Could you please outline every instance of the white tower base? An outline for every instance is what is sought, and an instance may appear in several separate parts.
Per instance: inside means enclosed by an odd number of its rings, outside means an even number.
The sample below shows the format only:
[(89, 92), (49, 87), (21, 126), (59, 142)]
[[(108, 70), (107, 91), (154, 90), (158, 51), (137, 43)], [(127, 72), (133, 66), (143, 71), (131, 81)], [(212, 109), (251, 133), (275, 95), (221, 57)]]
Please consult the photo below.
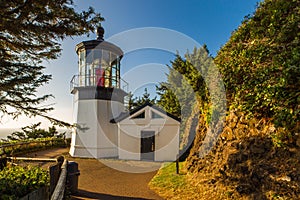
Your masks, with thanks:
[[(115, 95), (120, 96), (120, 94), (115, 94), (114, 90), (110, 88), (102, 88), (96, 92), (96, 87), (89, 87), (87, 88), (77, 88), (73, 90), (74, 98), (74, 119), (76, 127), (72, 134), (72, 138), (70, 150), (70, 155), (74, 157), (97, 158), (114, 158), (118, 157), (118, 128), (117, 124), (110, 123), (110, 120), (118, 116), (124, 109), (123, 103), (114, 98)], [(126, 93), (120, 90), (116, 90), (119, 92)], [(111, 99), (105, 99), (109, 97)], [(95, 95), (95, 93), (100, 93)]]

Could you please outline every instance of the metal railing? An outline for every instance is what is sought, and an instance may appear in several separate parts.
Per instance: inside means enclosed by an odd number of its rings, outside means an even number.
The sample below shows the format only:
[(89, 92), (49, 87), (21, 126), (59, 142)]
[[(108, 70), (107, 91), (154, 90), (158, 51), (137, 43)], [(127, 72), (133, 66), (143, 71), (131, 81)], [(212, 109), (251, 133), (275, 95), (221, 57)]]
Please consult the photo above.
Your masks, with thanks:
[(126, 92), (128, 92), (128, 86), (129, 88), (128, 82), (120, 78), (121, 79), (119, 79), (115, 77), (105, 77), (86, 75), (74, 75), (71, 80), (70, 83), (70, 89), (71, 91), (76, 87), (100, 86), (104, 87), (113, 88), (118, 88), (122, 89)]

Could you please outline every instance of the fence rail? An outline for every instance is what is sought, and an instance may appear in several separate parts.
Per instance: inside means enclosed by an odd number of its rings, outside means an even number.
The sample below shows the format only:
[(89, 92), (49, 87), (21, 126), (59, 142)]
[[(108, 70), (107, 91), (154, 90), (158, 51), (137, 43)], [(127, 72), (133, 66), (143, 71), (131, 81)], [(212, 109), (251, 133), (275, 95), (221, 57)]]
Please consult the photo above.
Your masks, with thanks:
[(9, 159), (14, 162), (15, 161), (28, 161), (32, 162), (36, 161), (37, 162), (57, 162), (57, 159), (45, 158), (36, 158), (20, 157), (7, 157), (7, 159)]
[(60, 138), (44, 138), (46, 139), (37, 140), (27, 141), (12, 143), (4, 143), (0, 144), (0, 148), (13, 147), (11, 146), (22, 145), (33, 143), (42, 143), (49, 142), (62, 141), (66, 139)]
[(5, 155), (8, 156), (13, 156), (18, 154), (25, 153), (30, 150), (35, 150), (39, 148), (57, 146), (68, 146), (69, 140), (70, 139), (57, 138), (53, 138), (51, 139), (39, 140), (33, 141), (29, 141), (16, 143), (12, 143), (4, 144), (0, 145), (0, 158)]

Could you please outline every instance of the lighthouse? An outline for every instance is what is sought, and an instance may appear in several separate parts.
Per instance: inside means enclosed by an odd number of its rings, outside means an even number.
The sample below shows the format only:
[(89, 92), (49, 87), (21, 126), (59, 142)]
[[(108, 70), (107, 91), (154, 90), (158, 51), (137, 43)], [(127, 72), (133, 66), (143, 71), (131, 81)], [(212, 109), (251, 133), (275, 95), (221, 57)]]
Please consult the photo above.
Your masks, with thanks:
[(118, 157), (118, 124), (109, 122), (114, 118), (120, 115), (124, 109), (124, 98), (127, 94), (122, 88), (127, 85), (120, 77), (120, 62), (123, 56), (123, 51), (117, 46), (104, 40), (104, 30), (101, 26), (97, 28), (97, 38), (94, 40), (84, 41), (76, 45), (75, 49), (78, 56), (78, 75), (73, 76), (71, 83), (71, 92), (73, 95), (73, 116), (75, 127), (72, 136), (70, 151), (70, 155), (74, 157), (101, 158), (107, 158)]

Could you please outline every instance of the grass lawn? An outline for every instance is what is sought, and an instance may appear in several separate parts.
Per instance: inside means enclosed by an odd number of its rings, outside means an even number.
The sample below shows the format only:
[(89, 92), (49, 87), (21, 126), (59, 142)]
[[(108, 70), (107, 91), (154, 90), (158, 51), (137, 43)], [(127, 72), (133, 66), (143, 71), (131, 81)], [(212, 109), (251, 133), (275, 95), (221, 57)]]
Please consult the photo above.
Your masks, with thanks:
[(149, 184), (150, 188), (160, 195), (162, 197), (166, 199), (198, 199), (199, 195), (199, 194), (196, 187), (189, 184), (187, 180), (186, 172), (183, 170), (185, 163), (186, 162), (180, 162), (179, 167), (180, 165), (180, 173), (176, 175), (176, 164), (174, 163), (166, 163), (158, 172), (154, 177)]

